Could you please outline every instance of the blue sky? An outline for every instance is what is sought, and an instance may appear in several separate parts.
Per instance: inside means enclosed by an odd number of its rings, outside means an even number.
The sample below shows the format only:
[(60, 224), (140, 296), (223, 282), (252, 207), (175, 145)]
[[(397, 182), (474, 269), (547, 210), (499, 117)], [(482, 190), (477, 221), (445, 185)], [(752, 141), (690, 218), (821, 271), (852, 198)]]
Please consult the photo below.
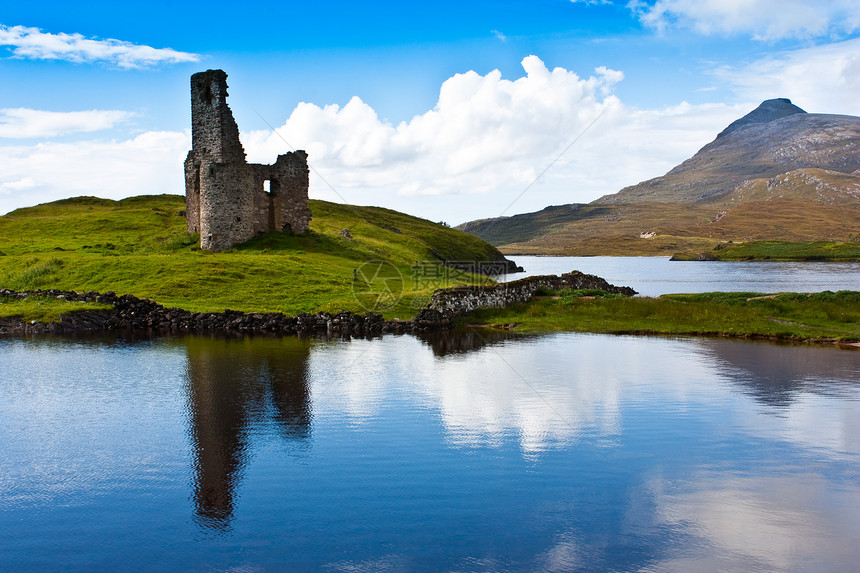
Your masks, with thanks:
[(358, 3), (354, 2), (6, 2), (0, 5), (0, 175), (0, 213), (68, 196), (89, 195), (113, 198), (149, 193), (184, 193), (181, 164), (190, 145), (188, 77), (194, 72), (217, 67), (229, 73), (230, 101), (250, 161), (269, 162), (292, 146), (307, 149), (312, 169), (311, 196), (343, 202), (380, 205), (456, 224), (470, 219), (537, 210), (551, 204), (586, 202), (666, 171), (712, 139), (726, 125), (770, 97), (788, 97), (809, 112), (860, 114), (860, 6), (853, 0), (663, 0), (610, 2), (605, 0), (542, 0), (527, 2)]

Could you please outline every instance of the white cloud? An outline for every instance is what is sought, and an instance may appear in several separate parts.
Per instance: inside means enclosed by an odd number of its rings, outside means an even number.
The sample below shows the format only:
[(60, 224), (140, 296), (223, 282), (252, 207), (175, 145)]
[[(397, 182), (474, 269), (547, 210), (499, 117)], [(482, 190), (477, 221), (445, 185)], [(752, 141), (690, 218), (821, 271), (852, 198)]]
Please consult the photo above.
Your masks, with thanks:
[[(316, 175), (312, 175), (312, 196), (361, 204), (379, 204), (452, 222), (497, 215), (549, 165), (550, 169), (514, 206), (510, 213), (541, 209), (548, 204), (587, 201), (650, 177), (660, 175), (707, 143), (743, 109), (724, 105), (692, 106), (685, 104), (660, 110), (640, 111), (626, 107), (611, 93), (624, 74), (601, 66), (587, 79), (560, 67), (549, 71), (539, 58), (531, 55), (522, 61), (526, 75), (513, 81), (502, 78), (497, 70), (482, 76), (472, 71), (451, 77), (442, 85), (436, 107), (396, 126), (381, 120), (373, 109), (356, 96), (343, 106), (331, 105), (323, 107), (307, 103), (299, 104), (276, 134), (258, 131), (242, 135), (250, 161), (269, 163), (290, 144), (308, 151), (311, 164), (338, 192), (331, 192)], [(559, 154), (580, 134), (581, 138), (559, 158)], [(457, 196), (457, 209), (445, 204), (453, 196)], [(582, 133), (599, 117), (593, 127)]]
[(184, 193), (183, 162), (190, 145), (190, 137), (187, 133), (167, 132), (149, 132), (126, 141), (89, 141), (70, 143), (49, 142), (26, 146), (0, 146), (0, 162), (4, 167), (0, 177), (0, 214), (21, 207), (30, 206), (63, 198), (86, 195), (117, 199), (141, 194)]
[[(311, 167), (311, 197), (360, 204), (375, 204), (454, 224), (472, 219), (498, 215), (521, 194), (507, 214), (538, 210), (550, 204), (586, 202), (642, 180), (661, 175), (713, 139), (720, 130), (759, 102), (735, 106), (681, 104), (660, 109), (638, 110), (625, 106), (612, 93), (623, 73), (600, 66), (588, 79), (560, 67), (549, 71), (538, 57), (530, 56), (523, 60), (524, 76), (512, 81), (502, 78), (500, 72), (457, 74), (442, 84), (436, 107), (396, 126), (380, 119), (374, 109), (355, 96), (345, 106), (300, 103), (277, 133), (253, 132), (241, 134), (250, 162), (270, 163), (291, 145), (308, 150)], [(0, 212), (69, 196), (90, 195), (112, 198), (155, 193), (185, 193), (181, 162), (190, 146), (188, 134), (153, 132), (125, 141), (83, 141), (72, 144), (48, 143), (0, 147), (0, 192)], [(71, 121), (71, 116), (59, 114), (28, 123), (28, 129), (59, 132), (59, 119)], [(124, 119), (118, 115), (105, 118), (105, 123)]]
[(771, 41), (786, 38), (811, 38), (850, 33), (860, 29), (860, 4), (855, 0), (828, 0), (813, 2), (806, 0), (658, 0), (652, 3), (640, 0), (631, 0), (627, 5), (639, 18), (642, 23), (661, 32), (676, 26), (692, 29), (703, 34), (748, 34), (758, 40)]
[(96, 110), (69, 112), (56, 112), (23, 108), (0, 109), (0, 138), (48, 138), (72, 133), (89, 132), (112, 128), (117, 124), (135, 116), (132, 112), (113, 110)]
[(76, 33), (72, 34), (63, 33), (55, 34), (44, 32), (37, 28), (0, 25), (0, 46), (10, 46), (14, 57), (25, 59), (62, 60), (78, 63), (105, 62), (121, 68), (142, 68), (164, 63), (197, 62), (200, 58), (198, 54), (177, 51), (170, 48), (156, 48), (113, 39), (88, 38)]
[[(726, 126), (770, 97), (788, 97), (809, 111), (858, 114), (858, 40), (788, 53), (738, 69), (720, 69), (718, 78), (738, 88), (741, 104), (678, 104), (655, 109), (637, 109), (625, 105), (612, 93), (624, 74), (600, 66), (587, 79), (561, 67), (550, 70), (535, 55), (523, 59), (524, 76), (509, 81), (498, 72), (456, 74), (442, 84), (435, 108), (396, 125), (382, 120), (373, 108), (355, 96), (343, 106), (300, 103), (277, 132), (250, 132), (241, 134), (250, 162), (271, 163), (291, 145), (308, 151), (311, 168), (311, 197), (360, 204), (376, 204), (452, 224), (498, 215), (521, 194), (507, 214), (539, 210), (548, 205), (589, 201), (665, 172), (696, 152)], [(181, 163), (191, 143), (187, 134), (156, 132), (123, 141), (85, 141), (72, 144), (49, 143), (0, 147), (0, 212), (76, 194), (114, 198), (151, 193), (185, 193)], [(123, 121), (116, 115), (104, 121)]]
[(21, 193), (34, 188), (38, 185), (33, 178), (27, 177), (0, 183), (0, 195), (16, 193)]
[(847, 41), (782, 53), (762, 59), (740, 68), (725, 67), (715, 72), (718, 77), (733, 86), (744, 99), (761, 100), (776, 97), (788, 97), (796, 104), (811, 112), (860, 115), (860, 52), (860, 38)]

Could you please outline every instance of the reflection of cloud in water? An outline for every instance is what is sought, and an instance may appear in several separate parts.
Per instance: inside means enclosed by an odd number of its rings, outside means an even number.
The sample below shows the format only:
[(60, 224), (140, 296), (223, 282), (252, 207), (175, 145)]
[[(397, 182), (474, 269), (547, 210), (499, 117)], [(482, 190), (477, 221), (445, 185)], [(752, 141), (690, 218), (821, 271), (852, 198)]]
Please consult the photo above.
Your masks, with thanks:
[(382, 407), (386, 394), (394, 385), (408, 383), (412, 370), (421, 368), (433, 360), (427, 353), (408, 349), (408, 345), (417, 343), (412, 337), (386, 337), (372, 340), (355, 339), (348, 342), (338, 341), (317, 345), (309, 360), (309, 369), (314, 405), (318, 416), (330, 410), (337, 416), (345, 415), (357, 424), (376, 416)]
[(537, 556), (537, 563), (539, 564), (540, 570), (552, 573), (557, 572), (564, 572), (580, 570), (587, 566), (588, 559), (586, 553), (586, 549), (578, 543), (573, 533), (566, 532), (557, 536), (555, 544), (542, 554)]
[[(406, 336), (316, 346), (310, 358), (315, 405), (360, 423), (378, 415), (389, 401), (415, 391), (426, 397), (426, 407), (438, 409), (451, 444), (464, 447), (497, 446), (516, 438), (525, 452), (535, 453), (586, 437), (612, 445), (622, 436), (622, 407), (659, 409), (664, 402), (677, 415), (703, 407), (720, 409), (735, 427), (746, 428), (751, 435), (789, 441), (803, 447), (825, 448), (834, 452), (860, 452), (860, 428), (851, 403), (831, 395), (858, 394), (859, 389), (844, 382), (855, 378), (858, 353), (826, 348), (790, 347), (732, 341), (568, 334), (519, 339), (505, 335), (485, 340), (475, 336), (419, 340)], [(757, 402), (780, 414), (780, 419), (760, 415)], [(788, 387), (777, 382), (783, 379), (792, 381)]]
[[(358, 422), (376, 415), (394, 392), (416, 391), (428, 397), (430, 407), (438, 408), (452, 444), (464, 446), (498, 445), (513, 436), (525, 452), (537, 452), (576, 440), (584, 434), (611, 444), (621, 433), (620, 401), (622, 388), (639, 387), (653, 393), (651, 378), (658, 380), (657, 391), (666, 392), (666, 382), (675, 399), (689, 392), (687, 380), (706, 366), (679, 354), (675, 345), (649, 338), (572, 335), (556, 336), (495, 343), (470, 353), (447, 353), (439, 359), (414, 337), (394, 337), (325, 347), (325, 352), (314, 352), (310, 358), (315, 407), (335, 408)], [(642, 371), (648, 373), (649, 381), (640, 380)], [(682, 359), (685, 369), (676, 367)]]
[(400, 555), (386, 555), (379, 558), (357, 562), (349, 561), (344, 561), (327, 564), (324, 570), (344, 573), (382, 573), (408, 571), (409, 567), (410, 559)]
[(612, 445), (622, 434), (622, 403), (651, 405), (670, 400), (678, 410), (713, 390), (713, 385), (698, 386), (690, 382), (713, 377), (707, 362), (678, 349), (687, 343), (653, 338), (562, 334), (488, 347), (462, 358), (448, 358), (436, 361), (435, 374), (421, 379), (425, 391), (436, 397), (441, 406), (443, 419), (455, 444), (476, 445), (502, 439), (506, 430), (516, 430), (525, 451), (532, 452), (571, 442), (583, 437)]
[(788, 406), (800, 396), (809, 393), (828, 395), (840, 395), (860, 389), (860, 351), (831, 348), (811, 347), (795, 345), (778, 345), (770, 343), (708, 340), (700, 340), (695, 343), (711, 360), (720, 373), (742, 387), (744, 391), (764, 404), (776, 407)]
[(860, 562), (860, 546), (854, 536), (860, 528), (860, 494), (855, 490), (832, 490), (825, 478), (812, 472), (774, 477), (753, 478), (731, 477), (724, 474), (705, 474), (696, 482), (684, 486), (658, 478), (648, 483), (656, 505), (656, 518), (678, 535), (687, 535), (698, 539), (699, 543), (683, 543), (677, 555), (670, 555), (646, 571), (826, 571), (828, 567)]
[(610, 373), (596, 371), (593, 363), (572, 360), (572, 354), (566, 349), (518, 343), (515, 353), (505, 346), (481, 351), (469, 357), (469, 369), (463, 368), (460, 360), (441, 361), (435, 365), (435, 375), (420, 378), (422, 389), (438, 401), (444, 423), (454, 444), (465, 446), (475, 446), (502, 442), (510, 431), (516, 432), (524, 452), (538, 452), (551, 446), (570, 442), (586, 432), (602, 437), (617, 436), (620, 432), (620, 418), (618, 408), (619, 380)]
[[(767, 343), (747, 343), (732, 341), (701, 340), (696, 343), (704, 355), (710, 358), (721, 379), (731, 381), (731, 390), (738, 389), (753, 398), (766, 409), (746, 413), (736, 422), (754, 435), (786, 440), (802, 447), (826, 449), (831, 457), (843, 454), (860, 454), (860, 421), (857, 417), (855, 402), (860, 399), (860, 352), (830, 348), (795, 346), (780, 346)], [(760, 416), (759, 411), (775, 416)]]
[(860, 399), (860, 390), (853, 401), (832, 398), (814, 394), (800, 393), (792, 400), (791, 404), (779, 410), (778, 416), (763, 416), (757, 411), (751, 411), (737, 420), (736, 424), (751, 434), (759, 437), (786, 441), (802, 448), (824, 450), (824, 455), (831, 460), (860, 455), (860, 419), (857, 415), (856, 401)]

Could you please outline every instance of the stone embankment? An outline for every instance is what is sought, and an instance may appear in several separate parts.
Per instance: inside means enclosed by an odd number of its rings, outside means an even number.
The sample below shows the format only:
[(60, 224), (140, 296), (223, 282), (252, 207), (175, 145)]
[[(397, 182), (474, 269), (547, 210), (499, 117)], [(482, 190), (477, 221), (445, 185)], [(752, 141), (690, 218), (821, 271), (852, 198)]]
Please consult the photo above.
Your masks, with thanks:
[(432, 296), (429, 304), (413, 319), (414, 331), (420, 332), (450, 328), (454, 322), (455, 318), (481, 308), (501, 308), (515, 302), (524, 302), (530, 300), (539, 289), (557, 290), (564, 289), (596, 289), (615, 294), (630, 296), (637, 294), (632, 288), (612, 285), (600, 277), (575, 271), (560, 275), (544, 275), (525, 278), (510, 282), (484, 286), (463, 286), (436, 290)]
[(289, 334), (320, 334), (344, 336), (369, 336), (387, 333), (414, 333), (453, 328), (455, 318), (479, 308), (498, 308), (514, 302), (528, 301), (539, 289), (598, 289), (631, 296), (637, 293), (631, 288), (611, 286), (602, 278), (574, 271), (560, 276), (551, 275), (532, 277), (489, 286), (465, 286), (436, 290), (432, 296), (431, 302), (411, 320), (386, 320), (381, 315), (370, 312), (363, 314), (343, 311), (336, 314), (322, 313), (287, 316), (281, 313), (246, 313), (230, 310), (219, 313), (196, 313), (176, 308), (166, 308), (154, 301), (127, 295), (119, 296), (112, 292), (102, 294), (94, 292), (80, 293), (58, 290), (39, 290), (22, 292), (0, 289), (0, 297), (23, 299), (32, 296), (47, 297), (76, 302), (111, 304), (114, 309), (73, 312), (62, 316), (58, 322), (44, 323), (36, 322), (26, 323), (14, 318), (0, 318), (0, 334), (21, 333), (56, 333), (142, 329), (179, 332), (212, 331)]
[(437, 290), (433, 295), (428, 308), (445, 313), (452, 313), (456, 316), (464, 314), (480, 308), (500, 308), (514, 302), (524, 302), (531, 299), (539, 289), (557, 290), (564, 289), (595, 289), (627, 296), (634, 296), (637, 292), (629, 287), (619, 287), (609, 284), (602, 278), (577, 271), (560, 275), (546, 275), (530, 277), (506, 283), (484, 286), (466, 286)]
[(81, 311), (62, 315), (58, 322), (46, 323), (33, 322), (26, 323), (13, 319), (0, 319), (0, 333), (53, 333), (142, 329), (185, 332), (194, 331), (223, 331), (295, 334), (325, 333), (367, 335), (388, 332), (409, 332), (410, 321), (387, 321), (380, 314), (368, 313), (363, 315), (345, 311), (335, 314), (323, 313), (288, 316), (281, 313), (245, 313), (228, 309), (220, 313), (196, 313), (176, 308), (166, 308), (151, 300), (138, 298), (131, 295), (119, 296), (112, 292), (102, 294), (94, 292), (83, 293), (55, 290), (41, 290), (21, 292), (0, 289), (0, 296), (22, 298), (33, 296), (58, 298), (73, 302), (84, 302), (110, 304), (115, 307), (110, 310)]

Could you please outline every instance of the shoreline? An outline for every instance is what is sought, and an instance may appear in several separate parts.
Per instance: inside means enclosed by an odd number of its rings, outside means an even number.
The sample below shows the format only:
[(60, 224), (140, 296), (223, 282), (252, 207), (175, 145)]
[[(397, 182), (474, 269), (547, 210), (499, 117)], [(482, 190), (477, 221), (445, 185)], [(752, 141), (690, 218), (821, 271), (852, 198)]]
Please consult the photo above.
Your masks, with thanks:
[(282, 313), (247, 313), (227, 309), (223, 312), (196, 313), (177, 308), (167, 308), (149, 299), (143, 299), (127, 294), (89, 292), (83, 293), (53, 289), (18, 292), (0, 288), (0, 296), (22, 300), (31, 297), (51, 297), (73, 302), (112, 304), (112, 310), (77, 311), (61, 315), (57, 322), (24, 321), (13, 317), (0, 318), (0, 334), (57, 334), (95, 332), (115, 332), (133, 330), (154, 330), (168, 332), (231, 332), (293, 334), (325, 333), (358, 335), (411, 332), (420, 326), (415, 320), (384, 319), (381, 315), (370, 312), (363, 314), (344, 311), (334, 314), (322, 312), (313, 314), (301, 313), (295, 316), (288, 316)]
[(529, 277), (510, 282), (486, 286), (461, 286), (435, 290), (429, 303), (410, 319), (385, 319), (382, 315), (370, 311), (364, 314), (344, 310), (337, 313), (319, 312), (313, 314), (305, 313), (289, 316), (282, 313), (248, 313), (227, 309), (222, 312), (193, 312), (178, 308), (167, 308), (151, 299), (142, 299), (130, 294), (118, 295), (114, 292), (100, 293), (93, 291), (84, 293), (55, 289), (24, 291), (0, 289), (0, 297), (22, 300), (31, 297), (50, 298), (72, 302), (114, 305), (110, 310), (82, 310), (60, 315), (58, 322), (24, 321), (13, 317), (0, 319), (0, 334), (51, 333), (110, 331), (133, 329), (151, 329), (184, 332), (225, 331), (292, 334), (324, 333), (346, 335), (400, 334), (452, 329), (455, 318), (479, 308), (502, 308), (513, 302), (529, 301), (540, 288), (595, 288), (628, 296), (637, 294), (632, 288), (611, 285), (601, 278), (576, 271), (564, 274)]
[[(290, 316), (279, 313), (247, 313), (227, 309), (223, 312), (196, 313), (176, 308), (166, 308), (154, 301), (129, 295), (91, 292), (82, 293), (53, 289), (18, 292), (0, 288), (0, 297), (22, 300), (31, 297), (52, 298), (73, 302), (112, 304), (113, 310), (77, 310), (60, 316), (57, 322), (24, 321), (17, 317), (0, 317), (0, 336), (30, 335), (117, 334), (133, 332), (168, 335), (176, 334), (273, 335), (322, 336), (330, 338), (373, 337), (385, 334), (407, 334), (418, 335), (455, 329), (496, 334), (502, 332), (512, 336), (526, 336), (562, 332), (640, 336), (698, 337), (770, 342), (778, 344), (808, 344), (852, 349), (860, 348), (860, 341), (835, 338), (752, 332), (741, 333), (716, 330), (695, 330), (673, 331), (636, 328), (586, 329), (588, 328), (518, 330), (519, 323), (493, 324), (471, 318), (472, 312), (478, 308), (503, 308), (499, 301), (500, 292), (507, 300), (532, 301), (547, 298), (535, 295), (535, 290), (549, 283), (602, 281), (598, 276), (569, 273), (560, 277), (551, 275), (520, 280), (518, 288), (508, 290), (506, 283), (489, 287), (457, 287), (436, 291), (432, 302), (422, 309), (411, 319), (385, 319), (382, 315), (370, 312), (364, 314), (344, 311), (335, 314), (323, 312)], [(606, 286), (626, 292), (627, 287)]]

